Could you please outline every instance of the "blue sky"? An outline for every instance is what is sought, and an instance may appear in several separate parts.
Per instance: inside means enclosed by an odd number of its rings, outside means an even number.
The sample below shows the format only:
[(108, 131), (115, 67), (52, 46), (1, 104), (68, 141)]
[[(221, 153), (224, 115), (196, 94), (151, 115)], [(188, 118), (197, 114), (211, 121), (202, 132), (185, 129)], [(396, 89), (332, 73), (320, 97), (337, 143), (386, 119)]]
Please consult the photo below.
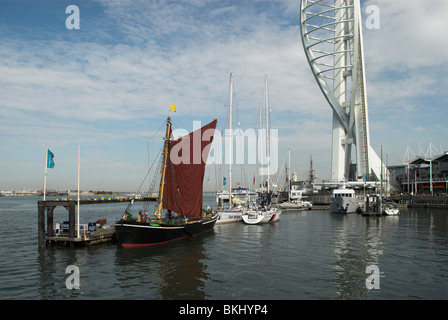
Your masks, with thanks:
[[(298, 0), (263, 1), (259, 0), (227, 1), (207, 0), (161, 1), (39, 1), (0, 1), (0, 189), (43, 188), (46, 145), (54, 154), (56, 167), (48, 171), (47, 186), (52, 189), (76, 189), (77, 145), (81, 147), (81, 190), (95, 190), (134, 191), (139, 187), (148, 167), (148, 156), (156, 152), (159, 136), (148, 142), (166, 118), (170, 103), (175, 103), (177, 111), (173, 118), (176, 127), (191, 130), (193, 120), (207, 123), (216, 117), (220, 131), (225, 128), (227, 117), (229, 74), (233, 71), (237, 109), (236, 116), (243, 129), (258, 127), (258, 104), (263, 101), (264, 76), (268, 74), (272, 127), (279, 130), (279, 166), (285, 160), (287, 149), (291, 149), (293, 171), (301, 178), (306, 177), (311, 154), (319, 180), (330, 177), (331, 112), (312, 75), (305, 57), (300, 38)], [(445, 34), (448, 2), (444, 0), (371, 0), (361, 1), (363, 8), (372, 3), (380, 9), (381, 24), (378, 30), (364, 29), (364, 38), (371, 142), (378, 155), (382, 145), (389, 164), (398, 164), (408, 146), (417, 154), (420, 149), (425, 152), (430, 141), (437, 149), (448, 150), (446, 96), (448, 60), (448, 39)], [(77, 5), (80, 11), (80, 30), (68, 30), (64, 24), (68, 16), (64, 11), (68, 5)]]

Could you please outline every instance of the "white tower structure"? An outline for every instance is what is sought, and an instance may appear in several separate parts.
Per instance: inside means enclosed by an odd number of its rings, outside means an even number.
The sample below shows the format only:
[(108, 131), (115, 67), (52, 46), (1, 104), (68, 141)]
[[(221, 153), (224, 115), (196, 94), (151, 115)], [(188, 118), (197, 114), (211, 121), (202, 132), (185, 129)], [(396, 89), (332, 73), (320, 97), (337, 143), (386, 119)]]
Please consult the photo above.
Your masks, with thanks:
[[(301, 37), (308, 62), (319, 86), (333, 111), (332, 152), (332, 180), (337, 181), (347, 180), (349, 176), (350, 165), (352, 161), (352, 150), (354, 150), (357, 167), (356, 175), (363, 178), (374, 173), (380, 180), (382, 162), (370, 145), (367, 96), (365, 76), (364, 57), (360, 0), (301, 0), (300, 17), (301, 21)], [(387, 170), (383, 166), (383, 173)]]

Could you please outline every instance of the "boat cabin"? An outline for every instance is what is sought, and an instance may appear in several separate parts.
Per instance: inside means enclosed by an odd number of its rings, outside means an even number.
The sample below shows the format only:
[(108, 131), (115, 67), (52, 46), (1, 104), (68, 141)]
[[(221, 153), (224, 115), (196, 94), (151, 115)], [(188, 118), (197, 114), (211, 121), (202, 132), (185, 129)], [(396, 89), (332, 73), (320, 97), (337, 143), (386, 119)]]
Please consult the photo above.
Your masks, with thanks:
[(334, 198), (341, 197), (350, 197), (354, 198), (355, 196), (355, 192), (353, 189), (349, 189), (343, 188), (341, 189), (334, 189), (331, 196)]

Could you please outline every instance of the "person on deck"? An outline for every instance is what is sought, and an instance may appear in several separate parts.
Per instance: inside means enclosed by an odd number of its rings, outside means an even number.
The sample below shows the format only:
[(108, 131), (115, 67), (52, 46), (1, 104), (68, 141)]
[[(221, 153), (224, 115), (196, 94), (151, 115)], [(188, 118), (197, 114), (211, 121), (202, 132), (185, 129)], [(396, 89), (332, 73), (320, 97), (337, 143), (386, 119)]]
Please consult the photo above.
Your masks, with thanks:
[(138, 214), (137, 221), (138, 222), (142, 222), (142, 210), (141, 208)]

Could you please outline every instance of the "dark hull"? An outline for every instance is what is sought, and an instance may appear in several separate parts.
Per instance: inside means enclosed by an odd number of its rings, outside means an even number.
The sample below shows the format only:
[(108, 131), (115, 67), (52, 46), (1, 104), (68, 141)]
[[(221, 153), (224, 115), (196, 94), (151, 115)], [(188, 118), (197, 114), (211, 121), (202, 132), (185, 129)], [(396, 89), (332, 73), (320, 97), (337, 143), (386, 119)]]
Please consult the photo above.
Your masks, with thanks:
[(212, 230), (217, 219), (217, 214), (210, 219), (184, 224), (167, 224), (141, 223), (133, 221), (128, 221), (120, 220), (115, 225), (115, 231), (119, 245), (126, 247), (148, 246), (166, 243), (184, 238), (198, 235), (204, 232)]

